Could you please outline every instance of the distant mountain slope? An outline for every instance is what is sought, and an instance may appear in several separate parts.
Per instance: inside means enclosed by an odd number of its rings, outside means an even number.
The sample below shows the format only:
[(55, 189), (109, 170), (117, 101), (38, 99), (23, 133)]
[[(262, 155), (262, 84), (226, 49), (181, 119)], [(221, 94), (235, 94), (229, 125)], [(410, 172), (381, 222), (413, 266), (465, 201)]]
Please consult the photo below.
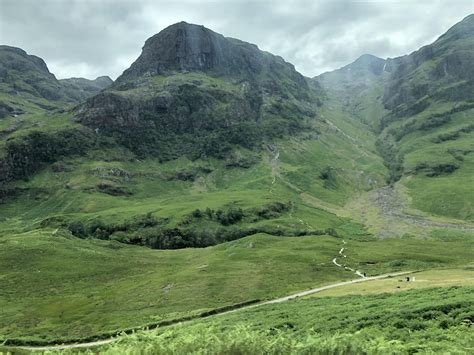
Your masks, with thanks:
[(66, 96), (75, 100), (76, 101), (81, 102), (107, 88), (113, 84), (113, 80), (107, 76), (101, 76), (93, 80), (81, 78), (76, 78), (60, 79), (59, 81), (63, 88), (62, 90)]
[(391, 75), (385, 91), (383, 101), (385, 106), (399, 116), (420, 112), (424, 108), (434, 101), (453, 101), (472, 100), (474, 96), (474, 70), (472, 66), (474, 59), (474, 15), (470, 15), (450, 29), (433, 43), (423, 47), (409, 55), (386, 61)]
[(80, 78), (58, 80), (49, 70), (44, 60), (36, 56), (27, 54), (24, 50), (15, 47), (0, 45), (0, 118), (10, 115), (17, 115), (22, 113), (61, 108), (70, 103), (77, 103), (97, 93), (111, 84), (112, 80), (107, 77), (100, 77), (93, 81)]
[(29, 55), (22, 49), (8, 46), (0, 46), (0, 75), (2, 87), (9, 85), (13, 93), (18, 93), (25, 92), (50, 100), (57, 100), (61, 98), (60, 91), (60, 86), (53, 74), (50, 73), (44, 61), (37, 56)]
[(409, 188), (409, 192), (413, 199), (413, 206), (427, 212), (464, 219), (474, 219), (473, 204), (473, 172), (474, 90), (474, 15), (470, 15), (454, 26), (433, 43), (405, 56), (386, 60), (367, 55), (341, 69), (313, 78), (346, 111), (348, 120), (358, 120), (378, 134), (377, 146), (390, 172), (388, 182), (393, 183), (401, 179), (401, 183)]

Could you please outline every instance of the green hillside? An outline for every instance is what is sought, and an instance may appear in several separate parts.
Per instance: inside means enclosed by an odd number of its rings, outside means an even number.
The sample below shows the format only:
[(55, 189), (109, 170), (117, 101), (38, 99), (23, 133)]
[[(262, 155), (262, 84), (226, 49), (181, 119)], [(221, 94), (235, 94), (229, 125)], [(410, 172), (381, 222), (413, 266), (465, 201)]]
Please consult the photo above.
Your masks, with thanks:
[(390, 172), (386, 180), (391, 184), (399, 184), (407, 187), (412, 207), (429, 214), (472, 221), (474, 180), (472, 158), (473, 146), (474, 82), (472, 68), (468, 64), (474, 54), (474, 16), (470, 15), (434, 42), (407, 56), (385, 60), (367, 55), (360, 58), (355, 62), (336, 71), (324, 74), (314, 79), (340, 103), (348, 118), (360, 121), (377, 136), (376, 146)]

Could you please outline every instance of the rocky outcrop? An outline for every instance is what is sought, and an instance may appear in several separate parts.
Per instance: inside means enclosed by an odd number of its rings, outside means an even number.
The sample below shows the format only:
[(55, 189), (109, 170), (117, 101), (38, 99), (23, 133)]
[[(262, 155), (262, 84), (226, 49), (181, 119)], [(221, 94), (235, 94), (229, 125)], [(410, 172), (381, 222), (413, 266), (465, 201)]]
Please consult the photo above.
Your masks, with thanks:
[(135, 97), (124, 95), (119, 92), (105, 92), (91, 98), (78, 108), (76, 112), (76, 120), (92, 128), (105, 132), (112, 132), (116, 130), (124, 131), (124, 129), (156, 129), (163, 133), (171, 133), (175, 134), (194, 133), (200, 131), (209, 131), (234, 125), (246, 121), (254, 121), (258, 120), (259, 107), (252, 105), (253, 100), (248, 100), (245, 94), (241, 96), (215, 88), (210, 88), (190, 83), (170, 87), (166, 90), (142, 97)]

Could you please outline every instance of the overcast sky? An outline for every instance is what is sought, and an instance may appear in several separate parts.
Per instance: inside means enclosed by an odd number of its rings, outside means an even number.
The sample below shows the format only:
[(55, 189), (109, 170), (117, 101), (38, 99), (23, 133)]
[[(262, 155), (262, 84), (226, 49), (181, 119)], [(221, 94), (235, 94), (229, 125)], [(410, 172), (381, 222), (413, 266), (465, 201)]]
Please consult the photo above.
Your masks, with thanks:
[(186, 0), (182, 1), (122, 0), (0, 0), (0, 43), (19, 47), (44, 59), (50, 69), (58, 78), (77, 77), (95, 78), (100, 75), (109, 75), (114, 79), (137, 58), (146, 39), (171, 24), (181, 21), (203, 25), (225, 35), (257, 44), (260, 48), (281, 56), (294, 65), (303, 75), (312, 76), (346, 65), (367, 52), (384, 58), (403, 55), (433, 41), (453, 25), (474, 11), (474, 0), (418, 1), (340, 1), (294, 0), (252, 1), (228, 0), (210, 1)]

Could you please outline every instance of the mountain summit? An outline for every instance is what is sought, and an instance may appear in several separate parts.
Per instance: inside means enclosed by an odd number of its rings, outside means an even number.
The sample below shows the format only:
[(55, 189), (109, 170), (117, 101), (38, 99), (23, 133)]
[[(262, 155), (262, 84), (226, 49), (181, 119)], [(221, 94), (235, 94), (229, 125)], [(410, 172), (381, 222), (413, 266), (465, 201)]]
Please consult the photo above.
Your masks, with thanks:
[(180, 22), (166, 28), (146, 41), (140, 56), (117, 80), (118, 84), (143, 76), (168, 75), (179, 72), (204, 72), (219, 76), (223, 75), (242, 76), (257, 75), (265, 71), (290, 75), (292, 80), (304, 85), (306, 84), (302, 75), (295, 71), (294, 66), (281, 58), (259, 50), (256, 45), (223, 36), (201, 25), (189, 24), (185, 22)]

